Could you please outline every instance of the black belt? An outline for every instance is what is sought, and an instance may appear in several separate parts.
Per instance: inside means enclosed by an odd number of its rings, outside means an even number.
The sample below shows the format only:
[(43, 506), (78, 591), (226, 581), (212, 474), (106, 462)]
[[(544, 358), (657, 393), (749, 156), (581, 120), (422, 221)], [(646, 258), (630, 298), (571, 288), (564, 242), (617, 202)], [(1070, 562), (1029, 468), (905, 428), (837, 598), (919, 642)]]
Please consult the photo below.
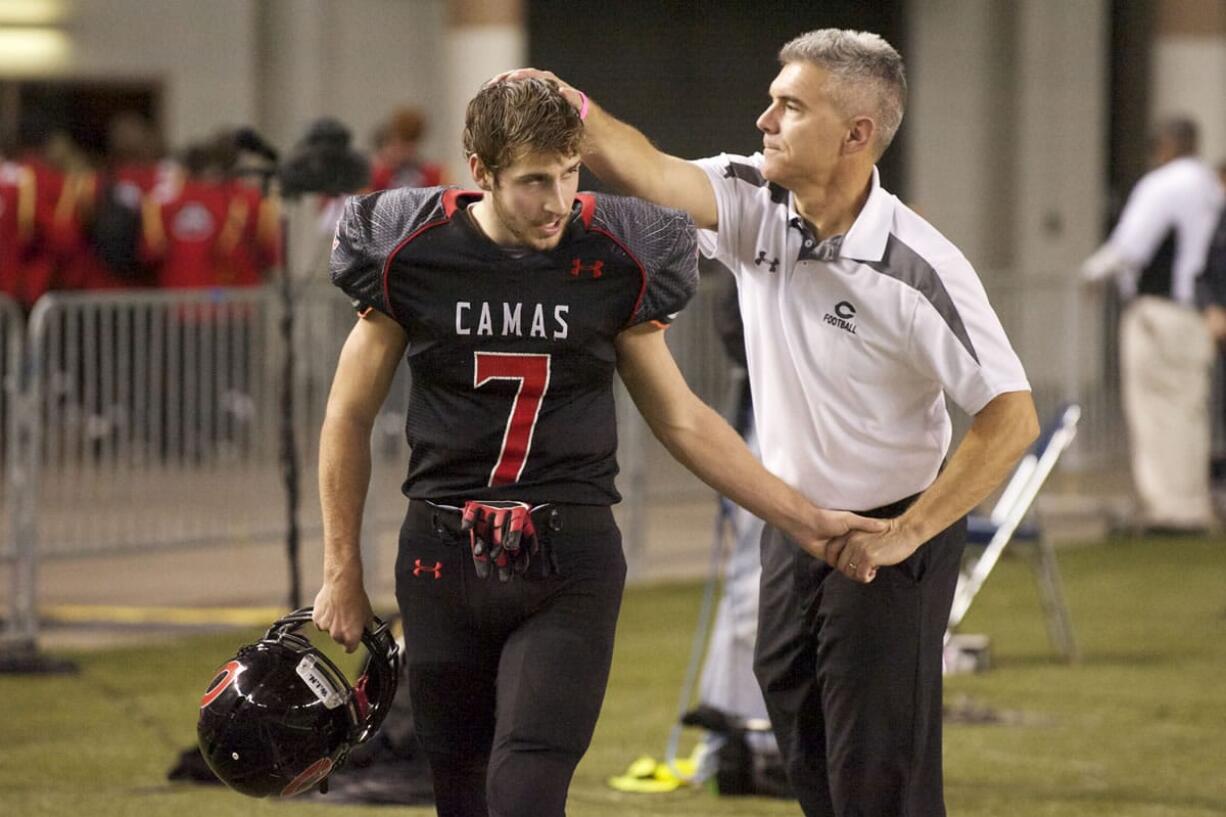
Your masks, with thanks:
[(877, 508), (856, 512), (858, 515), (871, 518), (892, 518), (900, 515), (906, 511), (918, 498), (921, 495), (918, 493), (894, 502)]
[[(559, 532), (582, 534), (596, 533), (610, 530), (615, 525), (612, 509), (608, 506), (551, 503), (538, 506), (530, 513), (538, 533)], [(460, 529), (462, 512), (461, 508), (422, 500), (410, 500), (406, 522), (410, 530), (458, 535), (462, 533)]]

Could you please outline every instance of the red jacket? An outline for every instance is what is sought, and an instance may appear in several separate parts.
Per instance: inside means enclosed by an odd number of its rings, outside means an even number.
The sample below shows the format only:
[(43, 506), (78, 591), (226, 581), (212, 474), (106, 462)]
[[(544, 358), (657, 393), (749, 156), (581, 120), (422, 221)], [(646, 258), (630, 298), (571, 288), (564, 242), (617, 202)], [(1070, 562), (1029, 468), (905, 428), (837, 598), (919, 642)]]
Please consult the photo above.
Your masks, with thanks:
[(21, 294), (20, 283), (24, 256), (28, 250), (34, 233), (35, 185), (33, 174), (26, 168), (15, 163), (5, 162), (0, 164), (0, 293), (20, 301)]
[(55, 276), (56, 261), (51, 240), (54, 228), (55, 213), (63, 188), (63, 177), (60, 172), (36, 157), (28, 157), (12, 164), (15, 168), (11, 172), (21, 188), (17, 213), (20, 225), (21, 245), (13, 257), (16, 263), (5, 275), (8, 282), (5, 286), (28, 312), (34, 303), (51, 288)]
[(266, 268), (275, 262), (279, 238), (275, 212), (261, 200), (258, 191), (232, 184), (188, 179), (177, 196), (165, 202), (146, 200), (143, 216), (142, 256), (155, 266), (157, 285), (164, 288), (193, 288), (258, 285)]
[[(91, 235), (104, 207), (130, 208), (134, 221), (139, 220), (144, 203), (164, 177), (157, 164), (126, 164), (108, 171), (74, 173), (66, 176), (63, 192), (56, 210), (52, 233), (59, 269), (57, 284), (59, 288), (96, 290), (148, 285), (151, 281), (143, 278), (139, 269), (115, 269), (107, 264), (94, 245), (95, 234)], [(139, 234), (132, 237), (139, 240)]]

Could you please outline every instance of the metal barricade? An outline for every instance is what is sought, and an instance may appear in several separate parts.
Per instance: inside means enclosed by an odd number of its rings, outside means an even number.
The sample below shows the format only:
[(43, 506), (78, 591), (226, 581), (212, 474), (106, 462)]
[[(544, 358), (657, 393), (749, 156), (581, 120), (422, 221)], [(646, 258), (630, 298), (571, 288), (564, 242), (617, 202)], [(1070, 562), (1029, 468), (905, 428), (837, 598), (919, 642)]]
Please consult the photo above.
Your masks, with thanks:
[[(34, 628), (35, 559), (41, 559), (197, 545), (278, 542), (286, 533), (285, 495), (280, 464), (281, 384), (286, 347), (280, 334), (281, 302), (272, 289), (55, 294), (42, 299), (30, 317), (22, 369), (20, 312), (0, 300), (4, 394), (0, 409), (5, 426), (6, 479), (0, 498), (6, 519), (0, 561), (16, 564), (7, 630)], [(1112, 468), (1122, 452), (1115, 369), (1114, 320), (1100, 302), (1070, 301), (1067, 282), (984, 276), (994, 304), (1030, 374), (1041, 413), (1058, 400), (1074, 397), (1086, 408), (1082, 428), (1081, 468)], [(355, 319), (348, 301), (332, 287), (316, 282), (300, 293), (295, 305), (294, 429), (300, 467), (300, 529), (305, 537), (320, 533), (317, 480), (318, 436), (337, 357)], [(698, 516), (712, 493), (655, 442), (621, 385), (617, 386), (621, 505), (616, 509), (632, 572), (656, 556), (645, 552), (649, 509), (669, 511), (683, 501)], [(717, 275), (704, 277), (696, 296), (665, 337), (691, 388), (708, 403), (724, 409), (733, 372), (716, 331), (716, 312), (728, 282)], [(395, 530), (406, 507), (399, 489), (409, 457), (403, 431), (407, 409), (407, 368), (402, 366), (375, 427), (366, 531)]]
[[(285, 344), (278, 331), (281, 308), (275, 293), (255, 288), (193, 292), (140, 292), (52, 295), (39, 302), (30, 320), (31, 402), (39, 430), (32, 445), (31, 467), (37, 474), (38, 553), (43, 558), (198, 544), (276, 540), (284, 536), (286, 516), (279, 455), (282, 406), (280, 390)], [(337, 354), (353, 318), (344, 297), (317, 297), (312, 292), (297, 306), (294, 427), (300, 462), (302, 529), (310, 533), (320, 525), (313, 466), (318, 452), (318, 431)], [(402, 515), (403, 505), (389, 515), (378, 486), (399, 483), (405, 460), (385, 442), (380, 446), (371, 504), (375, 523)]]
[[(277, 542), (286, 534), (285, 492), (280, 459), (284, 341), (280, 334), (281, 302), (274, 289), (224, 289), (205, 291), (131, 291), (112, 293), (57, 293), (41, 299), (29, 321), (28, 374), (19, 472), (24, 473), (12, 539), (36, 551), (39, 560), (199, 545)], [(305, 537), (321, 534), (317, 479), (319, 432), (339, 351), (356, 319), (348, 300), (331, 286), (313, 283), (300, 292), (295, 302), (293, 427), (298, 450), (300, 530)], [(398, 528), (406, 505), (400, 490), (409, 459), (404, 434), (408, 398), (408, 370), (401, 366), (372, 436), (372, 475), (364, 527), (370, 533)], [(627, 500), (617, 513), (626, 531), (627, 551), (635, 552), (642, 537), (643, 458), (635, 452), (644, 436), (643, 423), (619, 386), (618, 417), (623, 429), (622, 490)]]
[(7, 562), (14, 558), (15, 548), (10, 527), (12, 519), (13, 498), (9, 489), (9, 476), (15, 464), (11, 457), (17, 452), (13, 444), (16, 418), (15, 406), (20, 396), (20, 366), (24, 323), (21, 311), (17, 304), (8, 296), (0, 295), (0, 433), (0, 461), (3, 465), (6, 478), (0, 485), (0, 518), (5, 522), (0, 527), (0, 561)]
[(10, 585), (4, 632), (5, 639), (32, 641), (35, 629), (30, 571), (33, 564), (33, 552), (18, 547), (22, 511), (20, 498), (23, 476), (20, 470), (18, 438), (22, 396), (23, 316), (19, 307), (10, 297), (0, 295), (0, 461), (3, 465), (4, 478), (0, 483), (0, 562), (9, 572)]
[(1086, 291), (1075, 275), (1021, 276), (1006, 271), (983, 275), (988, 295), (1014, 347), (1027, 370), (1040, 418), (1050, 416), (1065, 402), (1077, 402), (1083, 409), (1077, 440), (1061, 462), (1061, 470), (1081, 472), (1112, 472), (1127, 468), (1126, 432), (1120, 402), (1120, 384), (1118, 330), (1120, 305), (1112, 290)]

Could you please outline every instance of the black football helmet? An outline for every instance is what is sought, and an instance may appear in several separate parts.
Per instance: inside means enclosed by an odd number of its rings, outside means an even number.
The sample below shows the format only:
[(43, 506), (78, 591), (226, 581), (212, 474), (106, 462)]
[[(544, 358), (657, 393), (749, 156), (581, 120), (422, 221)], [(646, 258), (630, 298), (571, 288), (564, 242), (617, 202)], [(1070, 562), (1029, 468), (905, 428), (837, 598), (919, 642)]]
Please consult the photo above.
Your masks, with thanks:
[(362, 639), (368, 653), (360, 677), (352, 686), (336, 664), (297, 631), (312, 620), (312, 608), (303, 608), (277, 620), (262, 638), (241, 648), (232, 659), (220, 667), (201, 698), (198, 731), (200, 749), (207, 764), (222, 782), (240, 793), (256, 797), (291, 797), (317, 785), (326, 792), (328, 776), (343, 764), (351, 748), (369, 739), (378, 729), (392, 702), (399, 678), (400, 652), (389, 625), (376, 618), (373, 629), (365, 631)]

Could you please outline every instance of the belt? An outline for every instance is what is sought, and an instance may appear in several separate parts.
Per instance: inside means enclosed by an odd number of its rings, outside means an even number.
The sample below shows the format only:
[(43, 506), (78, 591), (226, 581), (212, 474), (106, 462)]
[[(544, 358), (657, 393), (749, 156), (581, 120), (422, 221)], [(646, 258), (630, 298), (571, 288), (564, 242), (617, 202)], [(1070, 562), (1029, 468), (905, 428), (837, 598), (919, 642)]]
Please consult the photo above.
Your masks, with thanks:
[[(538, 533), (563, 532), (569, 534), (583, 534), (603, 532), (612, 528), (615, 524), (612, 509), (608, 506), (550, 503), (534, 507), (531, 514)], [(455, 535), (461, 535), (462, 509), (451, 505), (438, 504), (425, 500), (410, 500), (406, 522), (410, 530), (430, 532), (438, 534), (449, 533)]]
[(918, 493), (894, 502), (877, 508), (856, 512), (858, 515), (871, 518), (892, 518), (900, 515), (908, 509), (918, 498), (921, 495)]

